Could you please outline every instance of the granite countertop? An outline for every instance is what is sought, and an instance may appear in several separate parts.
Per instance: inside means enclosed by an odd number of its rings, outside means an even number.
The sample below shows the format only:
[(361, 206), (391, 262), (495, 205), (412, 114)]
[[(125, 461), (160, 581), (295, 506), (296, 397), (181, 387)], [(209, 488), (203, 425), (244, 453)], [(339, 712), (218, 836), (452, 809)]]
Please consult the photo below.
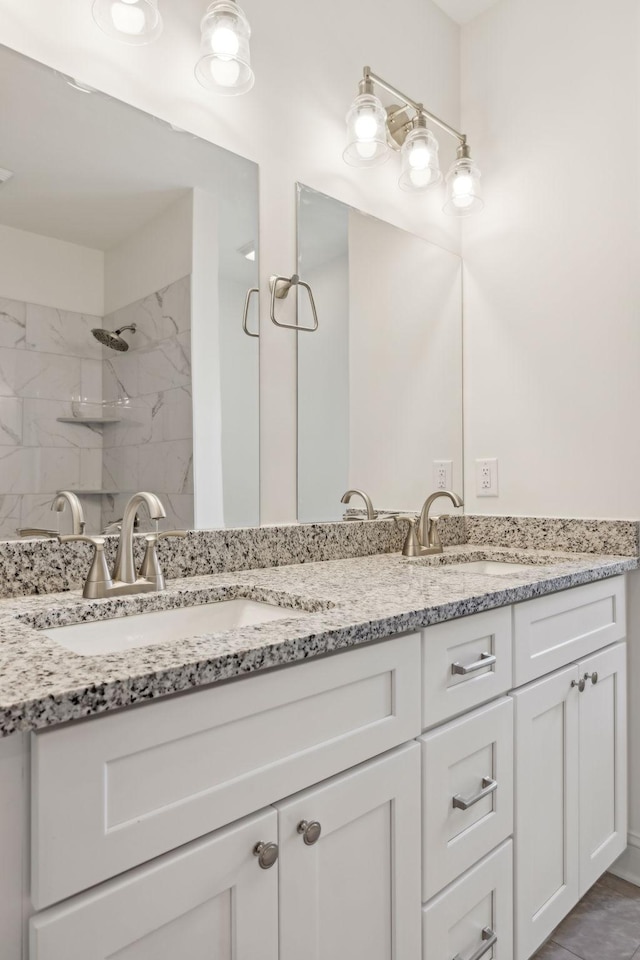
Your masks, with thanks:
[[(172, 580), (164, 592), (86, 602), (79, 594), (67, 592), (0, 601), (0, 736), (82, 718), (264, 669), (294, 662), (448, 620), (624, 573), (638, 567), (639, 558), (464, 545), (445, 548), (443, 555), (413, 560), (390, 554), (308, 563)], [(293, 608), (291, 618), (107, 655), (82, 656), (69, 651), (38, 631), (53, 627), (238, 597), (274, 602)], [(464, 559), (507, 559), (530, 565), (530, 569), (490, 575), (465, 572), (464, 567), (451, 565)]]

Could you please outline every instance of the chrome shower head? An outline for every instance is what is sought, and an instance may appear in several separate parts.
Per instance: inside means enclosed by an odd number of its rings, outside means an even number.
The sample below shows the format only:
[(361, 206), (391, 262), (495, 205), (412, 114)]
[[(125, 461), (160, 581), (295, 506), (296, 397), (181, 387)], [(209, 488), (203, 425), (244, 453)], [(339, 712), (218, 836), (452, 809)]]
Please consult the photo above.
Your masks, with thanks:
[(94, 337), (102, 344), (112, 349), (123, 352), (129, 350), (129, 344), (120, 336), (123, 331), (128, 330), (132, 331), (132, 333), (136, 333), (136, 325), (132, 324), (113, 331), (100, 328), (95, 328), (91, 331)]

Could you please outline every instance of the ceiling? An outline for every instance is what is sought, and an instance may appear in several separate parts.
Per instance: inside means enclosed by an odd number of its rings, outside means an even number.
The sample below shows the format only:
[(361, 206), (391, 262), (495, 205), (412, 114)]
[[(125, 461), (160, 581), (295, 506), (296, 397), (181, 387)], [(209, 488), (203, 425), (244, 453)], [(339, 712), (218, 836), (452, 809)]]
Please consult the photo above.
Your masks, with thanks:
[(453, 20), (460, 24), (466, 24), (491, 7), (499, 0), (435, 0), (435, 3)]

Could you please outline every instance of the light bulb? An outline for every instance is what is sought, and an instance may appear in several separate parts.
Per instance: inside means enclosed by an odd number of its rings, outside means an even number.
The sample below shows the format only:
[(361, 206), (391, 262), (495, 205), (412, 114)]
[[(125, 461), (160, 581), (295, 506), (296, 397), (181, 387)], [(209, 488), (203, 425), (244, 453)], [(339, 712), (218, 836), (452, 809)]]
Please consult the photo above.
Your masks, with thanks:
[(447, 176), (447, 197), (444, 207), (444, 212), (458, 216), (465, 216), (481, 210), (484, 204), (480, 195), (480, 172), (475, 164), (468, 154), (468, 148), (464, 143), (461, 148), (459, 157), (452, 166)]
[(250, 64), (250, 25), (243, 11), (234, 0), (214, 0), (209, 5), (201, 24), (202, 37), (201, 56), (195, 68), (196, 77), (205, 88), (224, 95), (233, 95), (245, 93), (253, 86), (254, 76)]
[(361, 93), (355, 99), (347, 115), (347, 145), (342, 156), (348, 164), (359, 166), (371, 166), (386, 160), (389, 154), (386, 136), (386, 127), (387, 117), (386, 112), (379, 99), (370, 93)]
[(370, 140), (359, 140), (355, 142), (355, 148), (359, 157), (363, 160), (370, 160), (375, 157), (378, 147), (376, 142), (372, 139)]
[(215, 55), (224, 56), (234, 56), (238, 53), (239, 47), (239, 39), (235, 30), (229, 20), (229, 25), (222, 23), (214, 29), (211, 38), (211, 47)]
[(158, 7), (158, 0), (93, 0), (92, 9), (94, 20), (103, 32), (113, 39), (132, 45), (142, 45), (150, 43), (161, 34), (163, 23)]
[(402, 147), (402, 170), (399, 182), (401, 189), (408, 191), (424, 190), (440, 182), (441, 178), (438, 157), (439, 148), (437, 141), (422, 121), (413, 121), (420, 124), (414, 126), (407, 136)]
[(430, 184), (433, 178), (433, 172), (429, 167), (423, 168), (412, 168), (409, 171), (408, 175), (410, 180), (414, 187), (419, 188), (425, 188)]
[(142, 33), (145, 26), (145, 15), (143, 10), (139, 6), (135, 5), (136, 0), (124, 0), (124, 2), (114, 2), (111, 8), (111, 16), (114, 27), (117, 31), (134, 36)]
[(375, 114), (370, 110), (361, 110), (356, 119), (354, 127), (355, 133), (359, 140), (371, 140), (375, 137), (378, 127), (378, 123)]
[(429, 165), (431, 157), (431, 152), (425, 143), (416, 143), (411, 150), (409, 154), (409, 165), (414, 170), (425, 170)]
[(210, 68), (213, 79), (216, 84), (226, 87), (232, 87), (237, 84), (240, 74), (240, 65), (237, 60), (227, 57), (216, 57), (211, 59)]

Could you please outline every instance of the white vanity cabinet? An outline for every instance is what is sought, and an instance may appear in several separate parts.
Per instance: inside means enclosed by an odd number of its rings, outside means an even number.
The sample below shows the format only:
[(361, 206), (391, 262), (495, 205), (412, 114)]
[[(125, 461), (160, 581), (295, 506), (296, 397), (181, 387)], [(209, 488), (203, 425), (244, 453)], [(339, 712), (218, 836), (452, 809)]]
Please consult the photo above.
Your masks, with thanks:
[[(0, 924), (4, 960), (207, 960), (308, 960), (527, 960), (626, 845), (626, 730), (624, 578), (618, 577), (427, 627), (420, 631), (132, 709), (44, 730), (31, 736), (31, 779), (23, 778), (23, 803), (12, 823), (32, 857), (25, 921), (31, 913), (29, 946), (15, 919), (24, 890), (21, 876), (4, 885)], [(19, 843), (10, 849), (12, 870), (21, 868)], [(29, 792), (32, 827), (23, 830)], [(0, 836), (11, 837), (11, 820)]]
[(515, 759), (517, 863), (516, 880), (516, 960), (527, 960), (595, 881), (625, 849), (627, 840), (626, 644), (620, 642), (513, 692), (515, 707)]
[(415, 838), (419, 828), (419, 747), (412, 742), (190, 844), (43, 912), (32, 921), (30, 960), (209, 960), (351, 960), (415, 960), (420, 950), (420, 850)]

